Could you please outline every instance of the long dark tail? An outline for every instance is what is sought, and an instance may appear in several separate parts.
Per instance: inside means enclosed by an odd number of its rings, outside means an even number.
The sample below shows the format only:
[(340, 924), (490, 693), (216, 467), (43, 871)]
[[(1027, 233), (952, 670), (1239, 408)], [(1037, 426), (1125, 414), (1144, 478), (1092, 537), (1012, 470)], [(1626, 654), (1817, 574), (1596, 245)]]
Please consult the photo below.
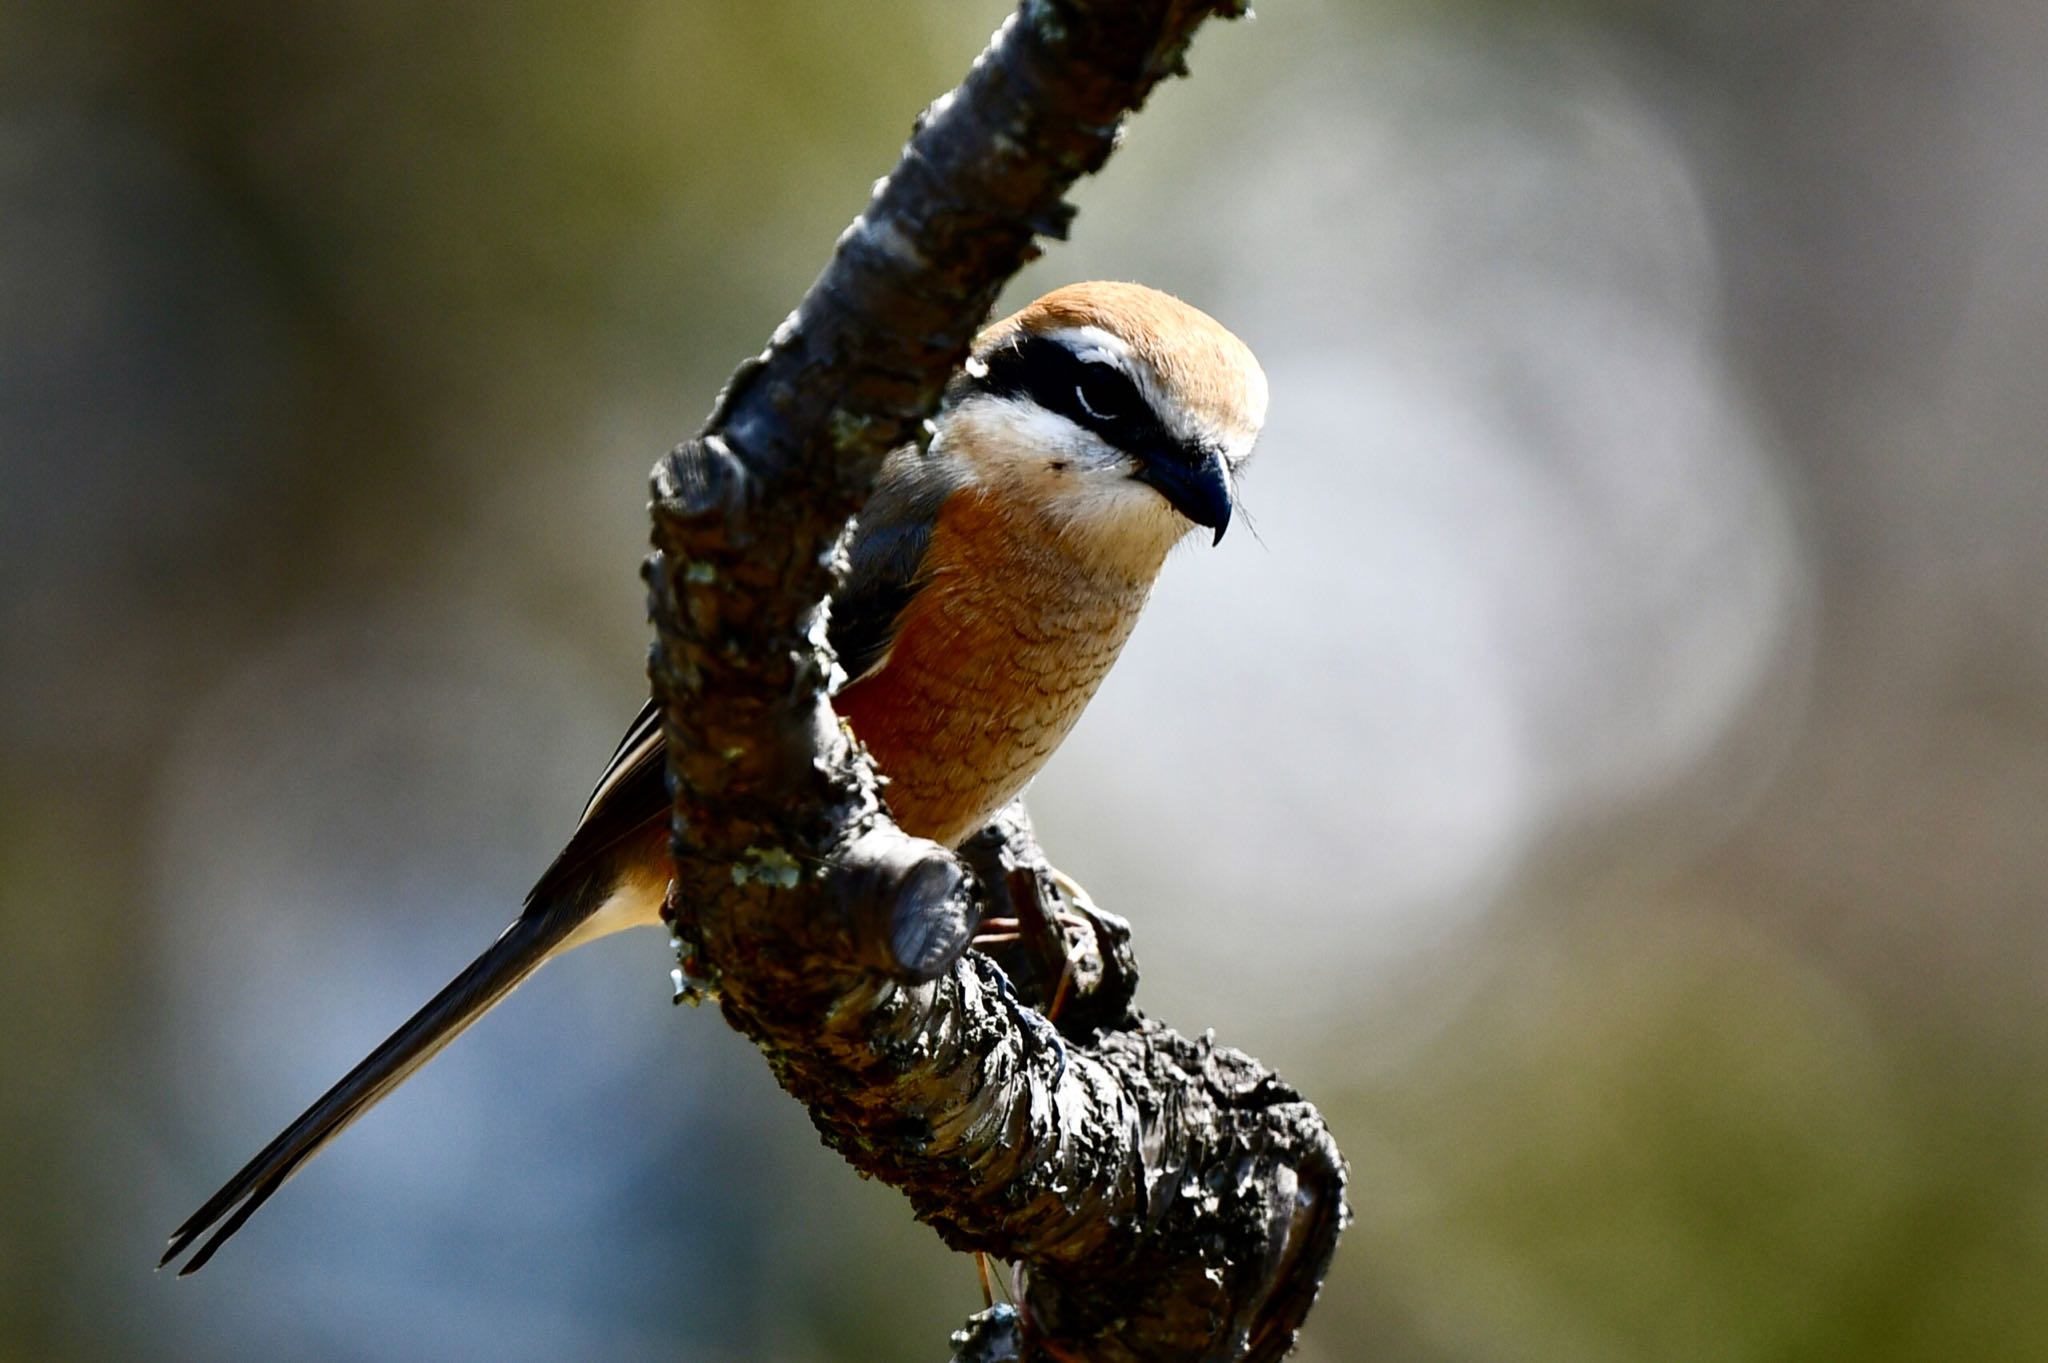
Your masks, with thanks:
[(589, 907), (577, 903), (555, 911), (532, 905), (479, 957), (258, 1154), (173, 1234), (159, 1267), (167, 1265), (218, 1223), (210, 1237), (180, 1270), (179, 1277), (196, 1272), (300, 1167), (534, 972), (589, 913)]

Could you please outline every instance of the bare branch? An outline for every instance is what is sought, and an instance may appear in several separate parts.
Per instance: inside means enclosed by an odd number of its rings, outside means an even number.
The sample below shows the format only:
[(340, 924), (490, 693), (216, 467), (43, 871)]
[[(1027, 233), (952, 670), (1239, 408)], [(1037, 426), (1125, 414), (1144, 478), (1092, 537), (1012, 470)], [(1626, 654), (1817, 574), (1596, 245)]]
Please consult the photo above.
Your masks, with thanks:
[[(667, 717), (679, 871), (670, 909), (689, 974), (761, 1048), (782, 1085), (806, 1104), (825, 1139), (859, 1168), (897, 1186), (953, 1246), (986, 1250), (1021, 1266), (1024, 1342), (1100, 1360), (1270, 1359), (1285, 1352), (1319, 1285), (1344, 1217), (1342, 1163), (1315, 1110), (1244, 1055), (1178, 1036), (1129, 1010), (1136, 977), (1126, 930), (1050, 870), (1017, 811), (967, 849), (980, 874), (939, 846), (904, 835), (883, 816), (872, 770), (830, 712), (819, 624), (840, 534), (888, 449), (919, 437), (1001, 284), (1032, 254), (1036, 236), (1064, 234), (1067, 188), (1107, 159), (1123, 117), (1173, 72), (1202, 19), (1238, 8), (1221, 0), (1026, 0), (960, 86), (926, 111), (900, 161), (765, 353), (736, 372), (703, 431), (657, 468), (649, 588), (658, 637), (649, 668)], [(990, 959), (965, 948), (991, 893), (1014, 910), (1069, 920), (1083, 968), (1064, 1044)], [(1042, 993), (1049, 974), (1012, 960), (1019, 989)], [(1000, 1347), (1001, 1322), (982, 1320), (973, 1347)]]

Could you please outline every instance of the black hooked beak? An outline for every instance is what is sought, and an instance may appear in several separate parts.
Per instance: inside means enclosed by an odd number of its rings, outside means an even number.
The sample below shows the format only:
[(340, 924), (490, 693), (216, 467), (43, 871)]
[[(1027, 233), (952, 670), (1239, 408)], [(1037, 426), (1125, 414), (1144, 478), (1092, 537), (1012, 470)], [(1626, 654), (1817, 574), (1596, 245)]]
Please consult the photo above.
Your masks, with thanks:
[(1220, 543), (1228, 526), (1234, 506), (1230, 475), (1221, 452), (1204, 449), (1176, 449), (1143, 459), (1132, 477), (1158, 491), (1172, 506), (1195, 525), (1215, 530), (1213, 543)]

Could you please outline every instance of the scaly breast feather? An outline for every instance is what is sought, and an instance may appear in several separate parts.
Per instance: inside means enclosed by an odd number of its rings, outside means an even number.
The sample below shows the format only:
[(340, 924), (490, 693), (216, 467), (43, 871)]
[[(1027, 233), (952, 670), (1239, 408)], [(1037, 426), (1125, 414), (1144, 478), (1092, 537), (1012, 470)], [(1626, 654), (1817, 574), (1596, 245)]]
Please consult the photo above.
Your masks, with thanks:
[(1120, 651), (1149, 592), (1151, 577), (1090, 571), (1059, 546), (1050, 527), (1004, 515), (991, 493), (966, 489), (950, 498), (940, 513), (922, 569), (923, 584), (899, 617), (896, 636), (884, 664), (836, 696), (834, 705), (875, 758), (888, 783), (884, 793), (893, 817), (906, 831), (950, 846), (967, 837), (1024, 788), (1065, 737)]

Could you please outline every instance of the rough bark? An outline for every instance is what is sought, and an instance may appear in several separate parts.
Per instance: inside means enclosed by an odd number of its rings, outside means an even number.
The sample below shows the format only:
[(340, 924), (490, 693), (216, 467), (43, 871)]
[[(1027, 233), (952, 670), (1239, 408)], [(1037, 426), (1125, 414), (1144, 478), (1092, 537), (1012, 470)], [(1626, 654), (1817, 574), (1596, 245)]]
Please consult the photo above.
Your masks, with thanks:
[[(670, 906), (688, 991), (717, 1000), (834, 1147), (859, 1169), (899, 1187), (948, 1243), (1016, 1264), (1022, 1314), (984, 1313), (956, 1338), (960, 1358), (1083, 1357), (1093, 1360), (1260, 1360), (1286, 1353), (1320, 1283), (1345, 1217), (1342, 1162), (1316, 1110), (1245, 1055), (1173, 1033), (1130, 1008), (1137, 977), (1125, 924), (1097, 910), (1049, 867), (1016, 809), (956, 855), (898, 831), (883, 814), (871, 766), (831, 714), (822, 622), (842, 531), (889, 448), (922, 437), (945, 383), (1005, 280), (1072, 216), (1063, 193), (1110, 155), (1123, 117), (1181, 65), (1190, 35), (1208, 15), (1239, 12), (1228, 0), (1026, 0), (957, 89), (926, 110), (899, 162), (764, 354), (739, 367), (702, 431), (657, 467), (649, 580), (657, 638), (649, 669), (667, 721), (679, 872)], [(968, 941), (992, 899), (1061, 933), (1077, 963), (1057, 1033), (1029, 1005), (1058, 986), (1058, 955), (1011, 948), (1007, 972)]]

